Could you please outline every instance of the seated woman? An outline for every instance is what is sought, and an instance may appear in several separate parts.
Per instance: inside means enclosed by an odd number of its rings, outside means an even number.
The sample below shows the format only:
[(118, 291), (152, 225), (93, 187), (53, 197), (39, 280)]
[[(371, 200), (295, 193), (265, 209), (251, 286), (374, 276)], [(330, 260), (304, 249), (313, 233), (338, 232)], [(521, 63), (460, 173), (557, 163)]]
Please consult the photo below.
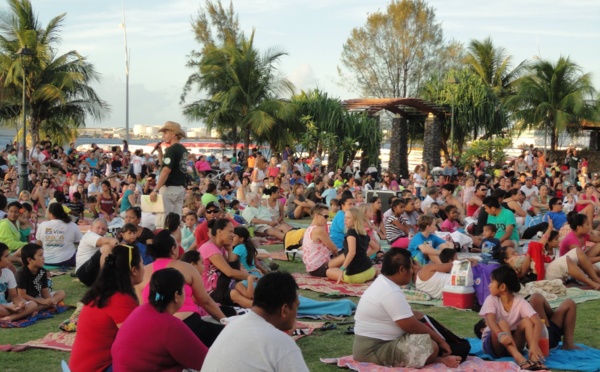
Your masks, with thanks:
[[(224, 275), (231, 279), (240, 280), (247, 280), (249, 273), (243, 269), (234, 269), (230, 266), (229, 262), (237, 260), (232, 254), (233, 230), (233, 226), (229, 220), (220, 218), (209, 221), (208, 226), (210, 230), (210, 239), (199, 247), (199, 251), (203, 260), (203, 266), (202, 279), (208, 293), (212, 296), (212, 292), (215, 290), (218, 278)], [(238, 303), (244, 299), (232, 298), (234, 302)]]
[(347, 229), (346, 235), (344, 241), (344, 262), (340, 268), (341, 272), (338, 276), (338, 283), (342, 280), (347, 283), (364, 283), (371, 280), (378, 274), (376, 270), (373, 266), (369, 256), (377, 251), (369, 251), (369, 245), (370, 239), (365, 230), (365, 222), (364, 217), (357, 208), (350, 208), (345, 214), (344, 223)]
[(595, 189), (593, 184), (586, 184), (584, 192), (580, 194), (575, 204), (575, 210), (579, 213), (586, 215), (588, 220), (592, 222), (596, 213), (596, 209), (600, 207), (600, 203), (595, 195)]
[(184, 322), (204, 344), (210, 347), (222, 329), (223, 325), (207, 322), (201, 319), (198, 305), (202, 306), (214, 319), (219, 320), (226, 317), (218, 306), (207, 293), (199, 273), (193, 266), (188, 263), (176, 259), (179, 255), (179, 249), (169, 230), (164, 230), (158, 233), (153, 244), (148, 247), (149, 253), (155, 258), (154, 262), (146, 266), (143, 281), (137, 286), (138, 294), (141, 290), (140, 303), (145, 303), (151, 290), (150, 279), (153, 273), (165, 268), (173, 268), (179, 271), (184, 277), (185, 282), (182, 303), (173, 314)]
[(82, 300), (83, 305), (77, 325), (77, 331), (69, 363), (70, 369), (74, 371), (104, 371), (112, 365), (111, 348), (121, 325), (134, 309), (138, 307), (138, 300), (133, 287), (142, 281), (144, 274), (144, 268), (139, 251), (136, 247), (117, 245), (106, 258), (98, 278), (84, 296)]
[[(152, 231), (149, 228), (143, 227), (140, 225), (142, 217), (142, 211), (140, 207), (130, 207), (125, 211), (125, 215), (124, 220), (125, 224), (132, 224), (137, 227), (136, 238), (137, 243), (147, 246), (153, 243), (154, 235)], [(118, 237), (121, 233), (117, 233)]]
[(70, 217), (65, 211), (63, 207), (60, 203), (52, 203), (48, 208), (50, 220), (42, 222), (38, 227), (36, 234), (36, 241), (44, 248), (44, 256), (46, 265), (75, 267), (76, 263), (76, 252), (75, 243), (79, 243), (83, 235), (80, 231), (77, 225), (72, 222)]
[[(587, 255), (592, 263), (600, 262), (600, 237), (596, 235), (590, 234), (591, 226), (591, 222), (586, 215), (573, 212), (568, 214), (568, 225), (572, 231), (568, 233), (560, 243), (559, 255), (562, 256), (566, 255), (571, 250), (578, 248)], [(588, 242), (593, 245), (589, 248)]]
[(549, 200), (550, 202), (551, 197), (549, 194), (549, 189), (547, 185), (544, 184), (539, 187), (539, 194), (532, 196), (530, 200), (532, 206), (533, 206), (535, 214), (545, 215), (550, 209)]
[(338, 249), (332, 241), (326, 229), (328, 216), (328, 207), (323, 204), (318, 204), (310, 211), (313, 218), (311, 225), (305, 230), (302, 247), (302, 259), (308, 273), (313, 276), (322, 277), (326, 277), (332, 280), (337, 280), (342, 273), (339, 267), (344, 263), (344, 254), (338, 254)]
[(301, 219), (305, 216), (310, 215), (310, 211), (312, 207), (314, 207), (315, 203), (307, 199), (303, 196), (304, 190), (304, 184), (296, 183), (293, 188), (287, 201), (287, 217), (291, 219)]
[(114, 371), (180, 371), (187, 368), (195, 370), (200, 370), (206, 356), (208, 349), (181, 320), (175, 316), (185, 302), (185, 279), (183, 274), (175, 268), (166, 268), (153, 273), (149, 281), (149, 290), (148, 297), (144, 299), (147, 303), (135, 309), (122, 325), (112, 346), (111, 352)]
[(284, 232), (287, 232), (293, 228), (284, 221), (285, 216), (284, 211), (284, 206), (281, 200), (280, 191), (279, 187), (275, 186), (271, 186), (270, 188), (264, 190), (264, 194), (269, 196), (264, 202), (265, 209), (266, 207), (271, 215), (271, 219), (279, 224), (282, 228), (288, 230)]

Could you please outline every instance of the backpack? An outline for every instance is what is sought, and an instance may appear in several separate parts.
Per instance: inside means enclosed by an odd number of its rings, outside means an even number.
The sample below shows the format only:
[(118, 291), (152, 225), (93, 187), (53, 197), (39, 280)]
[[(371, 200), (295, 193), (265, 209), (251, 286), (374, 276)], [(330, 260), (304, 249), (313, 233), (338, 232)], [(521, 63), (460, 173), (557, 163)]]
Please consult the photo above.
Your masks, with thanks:
[(486, 264), (480, 263), (472, 267), (474, 283), (475, 294), (477, 299), (477, 303), (481, 306), (489, 294), (489, 285), (491, 282), (491, 272), (495, 269), (500, 266), (499, 263), (490, 263)]
[(288, 231), (284, 236), (283, 243), (286, 254), (290, 261), (290, 254), (292, 254), (292, 262), (294, 259), (296, 254), (301, 247), (303, 243), (303, 238), (305, 233), (307, 229), (305, 228), (298, 228)]
[[(453, 355), (461, 357), (461, 363), (465, 361), (470, 352), (471, 348), (469, 341), (460, 337), (456, 335), (441, 324), (432, 317), (428, 315), (424, 315), (420, 322), (424, 324), (435, 331), (444, 338), (450, 347)], [(442, 355), (442, 350), (440, 349), (440, 355)]]

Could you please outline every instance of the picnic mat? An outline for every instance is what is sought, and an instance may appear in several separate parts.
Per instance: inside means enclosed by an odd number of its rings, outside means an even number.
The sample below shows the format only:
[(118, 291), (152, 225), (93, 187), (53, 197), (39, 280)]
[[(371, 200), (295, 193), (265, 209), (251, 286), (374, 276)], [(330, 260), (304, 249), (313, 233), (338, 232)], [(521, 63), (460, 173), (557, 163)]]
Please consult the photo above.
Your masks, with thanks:
[(13, 351), (20, 351), (25, 350), (28, 348), (40, 348), (57, 350), (69, 352), (73, 349), (72, 348), (77, 333), (61, 332), (56, 332), (54, 333), (50, 333), (40, 339), (36, 340), (29, 341), (25, 343), (17, 345)]
[(351, 355), (338, 358), (321, 358), (320, 361), (326, 364), (331, 364), (336, 365), (341, 368), (349, 368), (350, 370), (364, 372), (389, 372), (393, 371), (402, 372), (442, 371), (459, 371), (468, 372), (491, 371), (520, 371), (520, 368), (513, 362), (504, 361), (498, 362), (486, 361), (477, 357), (471, 356), (456, 369), (449, 368), (443, 364), (439, 363), (435, 364), (431, 364), (418, 369), (416, 368), (388, 367), (380, 366), (372, 363), (356, 362)]
[(554, 309), (558, 307), (566, 298), (571, 298), (576, 304), (581, 303), (589, 301), (596, 300), (600, 299), (600, 291), (592, 290), (586, 290), (578, 288), (572, 287), (574, 288), (566, 288), (566, 296), (562, 296), (552, 300), (548, 300), (550, 306)]
[(316, 329), (321, 328), (324, 324), (324, 322), (306, 322), (296, 321), (294, 329), (297, 334), (291, 337), (296, 341), (304, 337), (312, 334)]
[[(600, 350), (591, 348), (581, 344), (577, 344), (582, 350), (563, 350), (559, 348), (562, 343), (556, 348), (550, 350), (550, 355), (546, 357), (545, 364), (548, 368), (561, 370), (593, 372), (600, 371)], [(476, 338), (468, 338), (471, 348), (470, 353), (480, 358), (490, 360), (494, 359), (489, 355), (484, 353), (482, 349), (482, 343), (480, 339)], [(495, 360), (500, 361), (513, 361), (514, 359), (510, 357), (505, 357)]]
[[(360, 297), (369, 286), (371, 282), (360, 284), (339, 283), (339, 284), (326, 278), (315, 277), (305, 273), (293, 273), (299, 288), (325, 294), (337, 293), (349, 296), (353, 296)], [(434, 300), (427, 294), (412, 288), (403, 288), (404, 295), (409, 303), (433, 306), (442, 307), (442, 300)]]
[(59, 314), (69, 310), (73, 306), (67, 306), (59, 305), (54, 309), (44, 310), (35, 312), (28, 317), (27, 318), (15, 321), (0, 321), (0, 328), (21, 328), (29, 326), (35, 323), (39, 320), (47, 319), (53, 317), (53, 314)]
[(346, 317), (351, 315), (356, 309), (357, 305), (353, 302), (351, 300), (345, 299), (333, 301), (319, 301), (302, 296), (299, 296), (300, 304), (298, 308), (297, 315), (298, 318), (318, 318), (322, 319), (329, 315)]

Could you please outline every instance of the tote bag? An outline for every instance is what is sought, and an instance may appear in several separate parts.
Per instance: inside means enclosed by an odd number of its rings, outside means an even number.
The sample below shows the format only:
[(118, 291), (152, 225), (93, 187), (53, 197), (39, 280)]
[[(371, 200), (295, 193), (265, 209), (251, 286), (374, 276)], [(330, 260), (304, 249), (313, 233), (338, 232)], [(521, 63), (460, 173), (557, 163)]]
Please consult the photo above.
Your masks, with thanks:
[(163, 199), (162, 195), (158, 194), (156, 202), (151, 202), (150, 197), (149, 195), (143, 195), (141, 198), (141, 208), (143, 212), (148, 213), (164, 213), (164, 208)]

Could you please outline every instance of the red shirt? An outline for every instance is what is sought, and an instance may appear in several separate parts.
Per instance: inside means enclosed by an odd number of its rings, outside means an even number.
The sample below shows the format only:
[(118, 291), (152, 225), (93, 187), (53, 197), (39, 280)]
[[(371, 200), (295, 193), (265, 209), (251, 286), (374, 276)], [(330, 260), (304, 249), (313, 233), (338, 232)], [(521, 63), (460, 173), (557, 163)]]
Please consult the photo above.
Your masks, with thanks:
[(84, 371), (104, 371), (108, 366), (112, 364), (111, 351), (111, 347), (117, 335), (118, 327), (138, 305), (137, 301), (132, 296), (116, 292), (108, 301), (107, 306), (100, 308), (88, 305), (84, 306), (79, 317), (76, 336), (69, 363), (69, 367), (73, 372)]
[(196, 247), (198, 248), (205, 243), (210, 239), (209, 233), (208, 222), (206, 219), (205, 221), (198, 225), (194, 233), (196, 240)]

